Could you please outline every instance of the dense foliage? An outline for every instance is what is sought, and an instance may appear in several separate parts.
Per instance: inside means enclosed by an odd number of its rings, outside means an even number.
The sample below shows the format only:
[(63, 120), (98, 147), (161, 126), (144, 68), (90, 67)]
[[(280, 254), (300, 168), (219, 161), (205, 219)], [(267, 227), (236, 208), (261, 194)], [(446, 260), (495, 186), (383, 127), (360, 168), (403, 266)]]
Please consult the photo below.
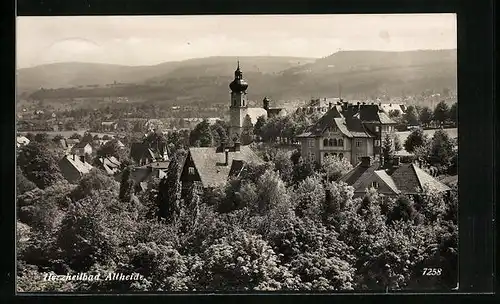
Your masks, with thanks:
[[(326, 169), (319, 169), (294, 154), (279, 152), (272, 154), (273, 161), (262, 165), (250, 165), (239, 176), (220, 187), (204, 192), (195, 184), (182, 188), (179, 180), (181, 157), (173, 157), (166, 179), (150, 181), (146, 192), (136, 195), (132, 192), (129, 177), (123, 173), (121, 184), (96, 170), (82, 178), (77, 186), (58, 181), (42, 189), (23, 181), (22, 191), (18, 192), (18, 286), (20, 291), (165, 291), (236, 291), (405, 289), (436, 286), (450, 289), (456, 286), (457, 240), (457, 202), (456, 189), (449, 198), (429, 189), (416, 198), (401, 197), (391, 198), (369, 191), (364, 198), (354, 198), (353, 188), (336, 180), (336, 175), (351, 168), (333, 157)], [(93, 273), (137, 273), (143, 276), (142, 280), (89, 282), (81, 281), (42, 281), (44, 273), (75, 274), (80, 272)], [(444, 273), (438, 278), (430, 278), (422, 275), (423, 267), (441, 267)], [(18, 179), (23, 179), (23, 169), (19, 168)]]

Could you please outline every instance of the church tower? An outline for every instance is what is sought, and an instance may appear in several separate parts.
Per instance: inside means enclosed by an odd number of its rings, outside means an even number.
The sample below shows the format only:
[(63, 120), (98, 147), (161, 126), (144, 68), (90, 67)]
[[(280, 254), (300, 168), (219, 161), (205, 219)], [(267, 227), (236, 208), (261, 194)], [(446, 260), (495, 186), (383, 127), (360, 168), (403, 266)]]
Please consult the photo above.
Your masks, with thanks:
[(230, 83), (229, 87), (231, 90), (230, 119), (230, 124), (229, 139), (233, 142), (236, 138), (240, 139), (241, 135), (243, 124), (244, 119), (247, 114), (248, 105), (247, 104), (247, 93), (248, 83), (243, 79), (243, 75), (240, 69), (239, 60), (238, 63), (237, 68), (234, 74), (234, 80)]

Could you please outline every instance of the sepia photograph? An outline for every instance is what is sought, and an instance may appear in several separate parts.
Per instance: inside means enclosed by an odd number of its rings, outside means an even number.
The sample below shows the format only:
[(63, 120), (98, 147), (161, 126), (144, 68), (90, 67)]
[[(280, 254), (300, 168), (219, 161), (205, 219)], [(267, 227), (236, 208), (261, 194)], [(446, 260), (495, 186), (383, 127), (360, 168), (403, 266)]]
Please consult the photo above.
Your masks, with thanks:
[(414, 14), (73, 16), (16, 17), (16, 293), (163, 293), (409, 292), (458, 291), (458, 205), (457, 36), (456, 14)]

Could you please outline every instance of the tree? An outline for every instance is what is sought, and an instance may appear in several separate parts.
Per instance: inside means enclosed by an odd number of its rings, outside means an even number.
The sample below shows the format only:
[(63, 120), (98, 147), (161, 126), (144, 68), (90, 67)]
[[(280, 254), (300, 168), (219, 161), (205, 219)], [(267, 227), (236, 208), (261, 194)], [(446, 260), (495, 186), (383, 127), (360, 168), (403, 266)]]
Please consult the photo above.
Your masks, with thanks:
[(273, 160), (275, 167), (275, 171), (276, 169), (279, 173), (281, 178), (284, 182), (288, 184), (292, 182), (293, 178), (293, 164), (290, 157), (288, 153), (280, 150), (275, 156)]
[(399, 136), (396, 133), (394, 136), (394, 147), (395, 151), (401, 151), (403, 149), (402, 146)]
[(414, 152), (417, 147), (425, 145), (425, 144), (427, 140), (427, 136), (421, 128), (418, 128), (411, 132), (407, 138), (404, 144), (405, 150), (410, 153)]
[(178, 217), (180, 213), (181, 186), (179, 179), (179, 173), (180, 167), (177, 160), (173, 158), (169, 165), (168, 172), (166, 178), (162, 179), (159, 184), (158, 189), (157, 203), (159, 207), (159, 216), (164, 218), (170, 222), (175, 221)]
[(94, 192), (98, 191), (107, 190), (115, 194), (115, 198), (119, 192), (119, 183), (111, 177), (102, 173), (101, 171), (94, 169), (89, 172), (89, 173), (84, 175), (79, 181), (77, 187), (72, 191), (71, 196), (74, 201), (78, 201), (86, 197), (91, 196)]
[(58, 143), (65, 138), (60, 134), (58, 134), (54, 136), (52, 140), (53, 142)]
[(46, 147), (46, 146), (37, 142), (29, 142), (31, 143), (20, 148), (17, 159), (17, 163), (21, 169), (24, 175), (38, 187), (42, 189), (56, 182), (64, 179), (55, 158)]
[(418, 125), (419, 123), (418, 114), (416, 108), (413, 106), (408, 106), (405, 115), (404, 113), (404, 118), (405, 122), (409, 125)]
[(449, 111), (448, 118), (456, 124), (458, 120), (457, 104), (456, 102), (450, 107)]
[(209, 147), (212, 146), (212, 135), (209, 122), (206, 119), (201, 122), (195, 126), (195, 127), (191, 132), (189, 138), (189, 142), (191, 146)]
[(118, 144), (118, 140), (114, 139), (108, 141), (102, 146), (97, 150), (97, 157), (105, 157), (103, 158), (111, 157), (115, 157), (121, 161), (125, 160), (129, 157), (128, 156), (125, 150)]
[(426, 107), (423, 107), (420, 113), (419, 118), (421, 122), (423, 125), (427, 125), (432, 121), (433, 115), (432, 111), (429, 107), (425, 106)]
[(16, 194), (19, 195), (34, 189), (36, 188), (36, 185), (25, 177), (20, 167), (18, 165), (16, 168)]
[(393, 159), (394, 155), (393, 145), (392, 140), (389, 134), (386, 134), (384, 138), (382, 150), (383, 150), (383, 156), (386, 161)]
[(411, 200), (407, 196), (402, 195), (397, 198), (393, 210), (389, 211), (388, 221), (393, 222), (402, 220), (405, 221), (409, 221), (414, 219), (416, 215), (416, 211)]
[(211, 126), (211, 129), (213, 140), (214, 145), (218, 146), (219, 145), (223, 142), (227, 143), (228, 139), (228, 134), (227, 136), (228, 130), (228, 126), (222, 121), (219, 120)]
[(257, 137), (260, 141), (263, 137), (263, 130), (266, 123), (266, 118), (263, 116), (259, 116), (255, 124), (253, 132)]
[(34, 138), (35, 141), (39, 143), (45, 144), (49, 141), (48, 134), (46, 133), (37, 133)]
[(442, 124), (443, 123), (449, 118), (449, 108), (447, 104), (443, 101), (439, 102), (434, 110), (434, 119)]
[(76, 139), (80, 140), (82, 137), (79, 133), (74, 133), (68, 138), (71, 139)]
[(352, 169), (352, 165), (347, 158), (341, 158), (337, 156), (329, 155), (324, 158), (322, 164), (322, 168), (325, 173), (327, 182), (331, 181), (335, 181), (339, 179), (342, 175), (346, 173)]
[(85, 132), (83, 136), (80, 141), (82, 142), (91, 143), (93, 139), (92, 134), (89, 132)]
[(244, 118), (243, 122), (241, 138), (241, 142), (243, 145), (247, 145), (250, 144), (253, 140), (253, 125), (251, 119), (249, 115), (246, 115)]
[(441, 129), (435, 132), (431, 142), (430, 152), (429, 159), (430, 164), (437, 165), (445, 166), (449, 166), (454, 155), (453, 150), (453, 143), (449, 136), (447, 132)]
[(130, 178), (131, 173), (131, 169), (132, 168), (128, 167), (123, 170), (120, 185), (119, 196), (119, 200), (124, 203), (130, 202), (134, 189), (134, 181)]
[(322, 208), (324, 204), (325, 196), (325, 191), (321, 179), (317, 177), (309, 177), (304, 180), (298, 184), (297, 188), (293, 194), (293, 203), (296, 215), (300, 217), (307, 217), (314, 221), (319, 222), (321, 219), (322, 212)]

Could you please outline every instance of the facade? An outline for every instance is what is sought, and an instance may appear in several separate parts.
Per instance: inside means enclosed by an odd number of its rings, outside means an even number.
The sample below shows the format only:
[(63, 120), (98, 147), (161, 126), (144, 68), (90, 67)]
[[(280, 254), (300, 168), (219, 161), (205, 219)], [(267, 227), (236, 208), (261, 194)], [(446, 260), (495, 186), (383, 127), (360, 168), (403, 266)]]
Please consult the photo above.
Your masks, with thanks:
[(240, 146), (237, 141), (232, 147), (226, 147), (222, 145), (216, 148), (210, 147), (190, 147), (183, 164), (180, 179), (183, 190), (189, 189), (189, 187), (195, 183), (206, 189), (216, 187), (224, 184), (230, 177), (239, 175), (246, 165), (250, 163), (260, 164), (264, 162), (251, 150), (249, 146)]
[(115, 122), (102, 122), (101, 125), (103, 131), (115, 131), (117, 127), (117, 123)]
[(391, 163), (384, 164), (378, 161), (372, 162), (371, 157), (363, 157), (360, 163), (338, 180), (346, 183), (354, 188), (354, 194), (356, 198), (365, 195), (367, 189), (375, 188), (378, 193), (390, 196), (405, 195), (415, 195), (421, 193), (427, 187), (437, 190), (439, 192), (446, 192), (451, 189), (441, 182), (437, 180), (420, 168), (414, 163), (400, 163), (398, 159)]
[(308, 160), (321, 164), (324, 158), (329, 155), (338, 156), (342, 158), (347, 158), (353, 165), (358, 163), (363, 156), (378, 157), (382, 154), (382, 142), (386, 135), (394, 136), (396, 122), (392, 121), (376, 104), (350, 104), (346, 102), (339, 102), (335, 105), (329, 102), (329, 109), (314, 125), (308, 128), (306, 132), (302, 133), (298, 137), (301, 143), (301, 155)]
[(60, 160), (58, 164), (62, 174), (70, 183), (75, 183), (85, 174), (89, 173), (93, 168), (90, 164), (85, 161), (84, 156), (78, 156), (74, 155), (66, 155)]
[(90, 155), (92, 154), (92, 149), (93, 151), (91, 144), (86, 142), (80, 142), (78, 143), (72, 147), (71, 152), (79, 156)]

